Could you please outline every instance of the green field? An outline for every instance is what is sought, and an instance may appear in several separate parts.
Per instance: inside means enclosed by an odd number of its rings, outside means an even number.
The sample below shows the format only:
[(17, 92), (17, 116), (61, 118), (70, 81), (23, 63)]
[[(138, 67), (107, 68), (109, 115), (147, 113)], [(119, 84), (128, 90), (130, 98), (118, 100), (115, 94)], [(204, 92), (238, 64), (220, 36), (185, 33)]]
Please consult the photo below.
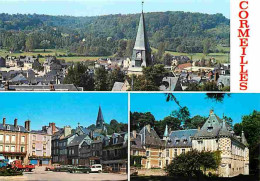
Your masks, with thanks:
[[(13, 56), (36, 56), (40, 54), (40, 55), (45, 56), (57, 56), (58, 59), (63, 59), (67, 62), (74, 62), (89, 61), (93, 61), (97, 60), (102, 57), (91, 57), (85, 56), (87, 57), (81, 56), (69, 57), (61, 56), (58, 55), (65, 55), (68, 53), (67, 52), (63, 50), (47, 49), (46, 49), (45, 53), (43, 49), (36, 49), (35, 51), (31, 52), (11, 53), (11, 55), (8, 51), (1, 49), (0, 50), (0, 56), (4, 57), (8, 55)], [(229, 54), (227, 53), (210, 53), (210, 54), (206, 56), (202, 53), (197, 53), (191, 54), (167, 51), (165, 52), (176, 56), (184, 55), (182, 56), (187, 56), (193, 60), (199, 60), (203, 58), (209, 59), (210, 58), (215, 58), (218, 63), (229, 63)], [(225, 51), (229, 51), (229, 49), (230, 48), (226, 47), (222, 49)], [(39, 61), (42, 62), (46, 59), (44, 58), (39, 58)], [(157, 50), (153, 48), (151, 49), (156, 52)]]
[[(202, 53), (194, 53), (190, 54), (186, 53), (182, 53), (169, 51), (164, 52), (176, 56), (187, 56), (194, 61), (198, 60), (202, 60), (200, 59), (204, 58), (206, 59), (215, 58), (216, 62), (219, 63), (230, 63), (230, 54), (228, 53), (211, 53), (206, 56)], [(228, 47), (220, 47), (219, 45), (218, 49), (219, 51), (228, 52), (230, 51), (230, 48)], [(153, 52), (157, 52), (157, 49), (153, 48), (152, 49)]]
[[(18, 52), (12, 53), (11, 54), (7, 51), (2, 49), (0, 49), (0, 57), (4, 57), (8, 55), (11, 56), (17, 56), (15, 57), (22, 56), (36, 56), (40, 54), (40, 55), (45, 56), (58, 56), (57, 58), (59, 59), (63, 59), (67, 62), (74, 62), (89, 61), (93, 61), (97, 60), (102, 57), (91, 57), (85, 56), (87, 57), (82, 56), (68, 57), (60, 56), (57, 55), (62, 55), (67, 54), (66, 51), (60, 50), (50, 49), (46, 49), (45, 53), (43, 49), (36, 49), (35, 51), (31, 52), (26, 52), (16, 53)], [(46, 59), (44, 58), (39, 58), (39, 61), (42, 62)]]

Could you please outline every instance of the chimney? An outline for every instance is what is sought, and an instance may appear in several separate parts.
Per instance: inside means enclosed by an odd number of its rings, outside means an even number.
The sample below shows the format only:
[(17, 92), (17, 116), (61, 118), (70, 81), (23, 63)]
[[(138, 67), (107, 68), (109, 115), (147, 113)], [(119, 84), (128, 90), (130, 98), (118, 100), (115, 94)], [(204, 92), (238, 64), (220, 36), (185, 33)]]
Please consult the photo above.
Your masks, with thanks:
[(14, 126), (16, 129), (17, 125), (17, 119), (15, 117), (14, 122)]
[(89, 136), (92, 140), (94, 136), (94, 132), (92, 130), (89, 132)]
[(5, 91), (9, 91), (9, 81), (6, 81), (5, 86), (4, 84)]
[(52, 130), (52, 134), (56, 133), (55, 132), (55, 127), (56, 129), (55, 123), (51, 123), (52, 125), (51, 124)]
[(6, 120), (6, 118), (3, 118), (3, 126), (5, 126)]
[(151, 125), (149, 124), (147, 125), (146, 126), (146, 127), (149, 133), (151, 130)]
[(69, 126), (64, 126), (64, 137), (65, 137), (71, 134), (71, 127)]
[(28, 121), (25, 121), (25, 129), (28, 131), (30, 131), (30, 120), (26, 120)]
[(55, 89), (53, 84), (50, 84), (50, 91), (55, 91)]
[(136, 130), (133, 130), (132, 134), (133, 132), (133, 138), (136, 138)]

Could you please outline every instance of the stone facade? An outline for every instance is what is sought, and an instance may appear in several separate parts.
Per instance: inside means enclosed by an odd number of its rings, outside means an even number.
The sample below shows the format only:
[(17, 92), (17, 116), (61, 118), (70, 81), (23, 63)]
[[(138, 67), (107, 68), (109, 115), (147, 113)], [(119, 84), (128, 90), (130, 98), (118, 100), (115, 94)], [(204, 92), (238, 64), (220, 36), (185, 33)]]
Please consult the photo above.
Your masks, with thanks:
[[(141, 164), (143, 169), (158, 168), (163, 168), (169, 164), (177, 156), (185, 153), (194, 149), (201, 151), (220, 151), (221, 161), (219, 168), (213, 172), (217, 174), (221, 177), (232, 177), (240, 174), (247, 175), (249, 174), (249, 151), (247, 142), (243, 132), (241, 136), (236, 136), (230, 126), (226, 123), (225, 119), (221, 119), (211, 111), (208, 118), (201, 129), (178, 130), (168, 133), (168, 127), (166, 126), (163, 139), (161, 139), (154, 130), (148, 125), (141, 129), (141, 131), (137, 134), (135, 130), (131, 134), (131, 156), (133, 157), (131, 165), (134, 166)], [(141, 157), (141, 162), (137, 163), (136, 157)]]

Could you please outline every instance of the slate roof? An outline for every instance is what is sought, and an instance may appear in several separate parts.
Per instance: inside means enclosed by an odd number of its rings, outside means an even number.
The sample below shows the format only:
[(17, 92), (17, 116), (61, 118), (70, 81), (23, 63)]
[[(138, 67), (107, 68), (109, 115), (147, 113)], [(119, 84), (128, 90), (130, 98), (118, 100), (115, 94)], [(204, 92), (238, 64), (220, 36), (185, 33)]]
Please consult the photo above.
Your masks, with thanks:
[(19, 74), (9, 81), (14, 82), (28, 82), (28, 81), (23, 74), (19, 73), (21, 74)]
[(182, 91), (182, 89), (179, 81), (179, 77), (164, 77), (163, 80), (163, 85), (162, 85), (158, 88), (162, 91)]
[(159, 147), (163, 146), (163, 143), (160, 138), (156, 132), (152, 127), (149, 132), (149, 130), (148, 130), (146, 126), (144, 126), (140, 132), (139, 135), (141, 135), (141, 141), (142, 145), (149, 146), (147, 145), (152, 146)]
[(113, 86), (112, 91), (121, 91), (124, 84), (123, 82), (115, 82)]
[(141, 135), (139, 134), (136, 135), (136, 138), (133, 138), (133, 134), (131, 133), (130, 137), (131, 135), (131, 149), (133, 149), (144, 150), (144, 149), (141, 142)]
[(191, 147), (192, 145), (192, 141), (191, 137), (192, 137), (199, 131), (196, 129), (190, 129), (186, 130), (180, 130), (172, 131), (169, 136), (168, 147)]
[[(19, 132), (28, 132), (25, 128), (25, 127), (18, 125), (16, 126), (18, 127), (14, 127), (14, 125), (10, 124), (5, 124), (5, 126), (2, 124), (0, 124), (0, 130), (14, 131)], [(7, 129), (7, 126), (11, 127), (9, 128), (11, 129)], [(21, 130), (18, 129), (19, 127), (20, 129)]]
[(82, 141), (90, 139), (88, 135), (79, 135), (81, 136), (77, 136), (67, 145), (69, 146), (67, 147), (76, 146), (82, 143)]
[(150, 49), (149, 46), (148, 40), (146, 32), (146, 28), (145, 24), (144, 15), (142, 11), (140, 18), (138, 30), (135, 43), (134, 49), (137, 50), (148, 50)]
[[(11, 90), (18, 91), (50, 91), (50, 85), (9, 85), (9, 89)], [(80, 88), (78, 88), (72, 84), (54, 84), (54, 87), (55, 91), (84, 91)]]
[(222, 83), (224, 86), (230, 86), (230, 75), (220, 75), (217, 81), (218, 84)]

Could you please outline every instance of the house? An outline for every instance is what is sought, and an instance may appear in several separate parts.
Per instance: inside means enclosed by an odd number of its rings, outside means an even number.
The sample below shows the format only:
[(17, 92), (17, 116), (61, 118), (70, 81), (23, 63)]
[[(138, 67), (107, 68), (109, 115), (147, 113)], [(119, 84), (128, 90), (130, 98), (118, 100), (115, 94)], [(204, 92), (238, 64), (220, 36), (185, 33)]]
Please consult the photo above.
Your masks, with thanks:
[(29, 154), (29, 163), (32, 164), (39, 166), (43, 166), (50, 165), (51, 163), (51, 135), (45, 134), (47, 133), (41, 130), (31, 130), (29, 134), (29, 150), (28, 148)]
[(29, 135), (30, 127), (30, 121), (25, 121), (25, 126), (21, 126), (17, 124), (17, 119), (15, 119), (13, 124), (7, 124), (6, 122), (6, 118), (3, 118), (3, 121), (1, 125), (0, 123), (0, 154), (4, 154), (3, 155), (6, 159), (13, 160), (22, 160), (23, 163), (27, 164), (29, 163), (28, 158)]
[(109, 167), (111, 168), (113, 172), (124, 172), (124, 174), (127, 170), (127, 163), (128, 151), (127, 147), (128, 143), (128, 134), (126, 133), (114, 133), (113, 135), (105, 137), (103, 143), (102, 163), (104, 167)]
[(80, 136), (76, 136), (68, 143), (67, 148), (68, 152), (67, 154), (68, 160), (68, 164), (71, 165), (79, 165), (79, 160), (81, 160), (80, 155), (80, 149), (83, 143), (87, 141), (87, 142), (92, 140), (90, 139), (89, 135), (78, 135)]
[(159, 87), (160, 91), (182, 91), (182, 87), (181, 85), (180, 78), (178, 77), (164, 77), (162, 83), (163, 84)]
[(113, 87), (112, 90), (113, 91), (126, 91), (130, 89), (130, 85), (128, 81), (126, 79), (125, 82), (115, 82)]

